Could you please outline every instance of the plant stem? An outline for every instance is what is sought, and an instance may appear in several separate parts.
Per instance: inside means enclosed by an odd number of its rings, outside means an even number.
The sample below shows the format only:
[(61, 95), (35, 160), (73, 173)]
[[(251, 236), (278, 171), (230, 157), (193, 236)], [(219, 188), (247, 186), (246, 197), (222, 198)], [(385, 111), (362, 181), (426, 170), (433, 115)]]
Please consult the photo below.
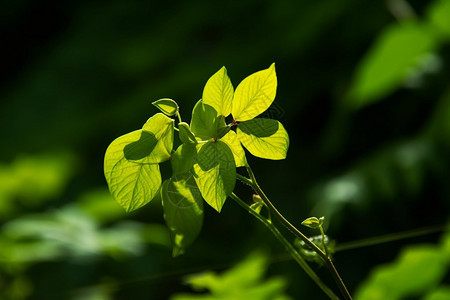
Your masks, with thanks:
[[(246, 168), (248, 173), (251, 179), (246, 178), (249, 184), (256, 192), (261, 198), (271, 213), (276, 216), (281, 223), (292, 233), (297, 237), (306, 243), (311, 249), (317, 253), (326, 264), (333, 278), (341, 291), (342, 294), (346, 300), (351, 300), (352, 298), (345, 285), (337, 270), (334, 265), (330, 257), (316, 245), (311, 241), (301, 232), (286, 219), (276, 208), (265, 194), (260, 187), (257, 182), (254, 174), (250, 166), (247, 163)], [(239, 175), (239, 180), (244, 180), (241, 175)]]
[(322, 238), (322, 242), (325, 253), (328, 258), (330, 258), (328, 251), (326, 246), (325, 237), (324, 231), (322, 225), (319, 226), (319, 227), (321, 234)]
[(265, 218), (248, 206), (243, 200), (239, 198), (236, 194), (233, 193), (229, 196), (235, 201), (249, 213), (252, 215), (266, 226), (283, 245), (290, 254), (295, 260), (303, 269), (307, 274), (319, 287), (330, 299), (336, 300), (340, 299), (327, 285), (323, 283), (315, 272), (311, 268), (303, 258), (286, 238), (285, 238), (271, 221)]

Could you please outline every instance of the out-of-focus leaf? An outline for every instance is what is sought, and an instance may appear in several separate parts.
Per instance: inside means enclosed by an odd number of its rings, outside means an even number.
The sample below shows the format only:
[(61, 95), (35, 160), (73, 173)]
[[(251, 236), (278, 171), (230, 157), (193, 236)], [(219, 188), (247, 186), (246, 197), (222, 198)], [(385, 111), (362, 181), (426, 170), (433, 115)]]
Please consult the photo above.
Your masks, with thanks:
[(269, 119), (258, 118), (239, 123), (237, 130), (237, 136), (239, 140), (250, 153), (258, 157), (267, 159), (278, 160), (286, 158), (288, 147), (289, 149), (289, 136), (281, 123), (275, 120)]
[(275, 98), (277, 86), (277, 79), (275, 69), (275, 64), (273, 63), (269, 68), (255, 73), (245, 78), (237, 87), (235, 93), (232, 106), (232, 114), (235, 121), (246, 121), (254, 118), (268, 109), (274, 100)]
[(116, 201), (112, 201), (113, 198), (107, 188), (103, 188), (84, 192), (76, 202), (80, 209), (92, 217), (100, 224), (124, 218), (126, 214), (123, 209)]
[(191, 285), (194, 290), (209, 290), (210, 294), (193, 295), (185, 294), (174, 295), (170, 300), (207, 299), (222, 299), (245, 300), (251, 299), (254, 300), (286, 300), (290, 298), (283, 293), (286, 287), (286, 282), (284, 278), (276, 277), (263, 281), (263, 277), (267, 267), (267, 257), (261, 253), (256, 252), (251, 254), (243, 261), (231, 269), (219, 275), (213, 272), (209, 272), (193, 275), (187, 278), (187, 282)]
[(430, 28), (422, 24), (413, 22), (392, 25), (382, 32), (370, 50), (365, 56), (357, 68), (354, 80), (347, 99), (350, 107), (359, 107), (367, 105), (373, 102), (388, 94), (402, 83), (406, 78), (409, 72), (419, 64), (422, 57), (433, 50), (437, 44), (437, 39)]
[(424, 296), (424, 300), (446, 300), (450, 299), (450, 286), (441, 286), (437, 288), (437, 289), (430, 293), (425, 297)]
[(203, 202), (201, 193), (195, 182), (193, 175), (189, 173), (175, 175), (170, 179), (165, 181), (161, 190), (161, 195), (164, 211), (164, 219), (171, 232), (171, 237), (173, 249), (173, 256), (177, 256), (183, 253), (186, 248), (196, 239), (202, 227), (203, 221)]
[(203, 93), (203, 103), (211, 106), (221, 115), (227, 117), (231, 112), (232, 103), (234, 90), (231, 82), (229, 77), (228, 77), (226, 68), (223, 67), (213, 75), (207, 82), (204, 88)]
[(0, 164), (0, 219), (5, 219), (14, 218), (19, 207), (25, 207), (29, 208), (37, 206), (60, 195), (63, 191), (71, 176), (76, 172), (77, 168), (76, 160), (74, 156), (68, 153), (60, 152), (51, 153), (36, 155), (19, 155), (9, 164)]
[(446, 36), (447, 39), (450, 38), (450, 0), (437, 0), (433, 1), (429, 8), (428, 13), (428, 18), (432, 25), (441, 33)]
[(360, 287), (355, 295), (356, 299), (364, 300), (387, 299), (402, 299), (406, 297), (419, 296), (434, 286), (438, 285), (445, 274), (448, 266), (448, 259), (441, 249), (437, 247), (429, 245), (421, 245), (408, 248), (402, 252), (399, 258), (394, 262), (388, 265), (380, 266), (374, 269), (369, 277)]
[(229, 147), (223, 142), (219, 140), (215, 142), (210, 141), (206, 143), (197, 145), (197, 161), (194, 165), (194, 170), (196, 175), (195, 179), (203, 197), (208, 204), (220, 213), (226, 199), (232, 192), (234, 188), (236, 179), (236, 166), (234, 160), (233, 154)]
[(152, 200), (158, 191), (161, 184), (161, 176), (158, 164), (140, 164), (127, 160), (124, 156), (124, 148), (132, 142), (136, 141), (139, 137), (142, 131), (138, 130), (122, 136), (113, 141), (108, 148), (105, 154), (104, 167), (105, 177), (112, 195), (117, 202), (128, 212), (138, 209)]

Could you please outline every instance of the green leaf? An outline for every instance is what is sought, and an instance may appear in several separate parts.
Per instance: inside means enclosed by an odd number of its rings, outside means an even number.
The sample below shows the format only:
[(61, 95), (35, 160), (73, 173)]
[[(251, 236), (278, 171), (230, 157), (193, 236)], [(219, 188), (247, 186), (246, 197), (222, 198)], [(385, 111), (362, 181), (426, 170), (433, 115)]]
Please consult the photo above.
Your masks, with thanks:
[(158, 191), (161, 184), (161, 176), (158, 164), (140, 164), (127, 160), (124, 156), (124, 148), (141, 136), (141, 130), (137, 130), (122, 136), (112, 142), (105, 153), (104, 166), (105, 177), (110, 191), (115, 200), (128, 212), (138, 209), (152, 200)]
[(445, 285), (438, 287), (436, 290), (428, 294), (424, 299), (425, 300), (446, 300), (450, 299), (450, 286), (446, 285)]
[(181, 144), (178, 148), (173, 154), (171, 160), (172, 169), (174, 174), (183, 173), (189, 172), (192, 168), (194, 163), (194, 159), (196, 156), (196, 149), (195, 145), (191, 144)]
[(320, 228), (322, 226), (324, 219), (324, 217), (319, 218), (315, 217), (311, 217), (306, 219), (305, 219), (301, 224), (307, 227), (314, 229)]
[(232, 103), (234, 90), (231, 82), (229, 77), (228, 77), (226, 68), (222, 67), (219, 71), (214, 74), (207, 82), (204, 88), (203, 93), (203, 103), (212, 106), (218, 113), (223, 116), (228, 116), (231, 112)]
[(377, 267), (357, 291), (355, 299), (367, 300), (376, 299), (409, 299), (422, 294), (438, 284), (446, 274), (448, 262), (445, 255), (436, 247), (431, 245), (419, 245), (408, 248), (402, 252), (398, 260), (393, 263)]
[(173, 249), (173, 256), (177, 256), (184, 253), (184, 249), (188, 246), (196, 239), (202, 227), (203, 221), (203, 203), (201, 194), (196, 184), (192, 174), (188, 173), (174, 175), (171, 179), (165, 181), (161, 190), (161, 195), (164, 212), (164, 218), (166, 223), (170, 230)]
[(204, 104), (202, 100), (199, 100), (195, 106), (193, 110), (191, 124), (191, 129), (195, 136), (203, 140), (209, 140), (207, 139), (217, 138), (219, 129), (226, 126), (225, 121), (223, 116), (217, 114), (216, 110), (210, 105)]
[(123, 152), (126, 159), (134, 162), (150, 164), (164, 162), (170, 158), (173, 146), (174, 126), (174, 121), (163, 114), (159, 113), (150, 118), (144, 125), (139, 138), (135, 141), (131, 142), (123, 148)]
[(412, 70), (417, 67), (424, 56), (435, 48), (437, 40), (430, 28), (416, 23), (411, 22), (409, 23), (396, 24), (387, 28), (378, 38), (370, 50), (362, 60), (357, 69), (352, 86), (347, 100), (349, 105), (355, 107), (360, 107), (372, 103), (388, 94), (403, 83)]
[(236, 165), (236, 167), (241, 167), (246, 165), (247, 163), (245, 155), (245, 152), (240, 143), (235, 132), (233, 131), (229, 131), (226, 135), (221, 138), (221, 141), (225, 142), (228, 146), (232, 152), (233, 154)]
[(259, 118), (239, 123), (237, 130), (237, 137), (246, 149), (255, 156), (267, 159), (278, 160), (286, 158), (287, 152), (289, 145), (289, 138), (287, 133), (282, 124), (276, 120), (268, 119)]
[(232, 153), (229, 147), (224, 143), (220, 141), (213, 142), (209, 142), (197, 145), (197, 161), (194, 165), (194, 169), (196, 176), (196, 181), (203, 197), (208, 204), (219, 212), (221, 211), (226, 199), (232, 192), (234, 188), (236, 179), (236, 167)]
[(441, 0), (439, 1), (433, 1), (429, 8), (428, 13), (428, 18), (431, 23), (437, 31), (443, 35), (446, 35), (447, 40), (450, 36), (450, 0)]
[(209, 290), (209, 293), (195, 294), (176, 294), (169, 299), (174, 300), (192, 300), (196, 299), (211, 300), (215, 299), (252, 300), (285, 300), (292, 299), (283, 293), (287, 286), (287, 282), (284, 278), (276, 277), (272, 277), (268, 279), (263, 279), (268, 265), (267, 255), (257, 252), (251, 254), (243, 261), (239, 263), (231, 269), (219, 274), (209, 271), (189, 276), (187, 281), (195, 291)]
[(275, 98), (277, 86), (277, 79), (275, 69), (275, 64), (273, 63), (269, 68), (255, 73), (244, 79), (237, 87), (235, 93), (232, 106), (232, 114), (235, 121), (246, 121), (254, 118), (269, 108)]
[(182, 143), (187, 143), (196, 144), (197, 142), (197, 141), (188, 124), (184, 122), (180, 122), (178, 125), (179, 129), (179, 136)]
[(152, 103), (155, 106), (162, 112), (166, 115), (169, 116), (173, 116), (178, 112), (179, 108), (177, 104), (174, 100), (167, 98), (162, 98), (164, 99), (160, 99)]

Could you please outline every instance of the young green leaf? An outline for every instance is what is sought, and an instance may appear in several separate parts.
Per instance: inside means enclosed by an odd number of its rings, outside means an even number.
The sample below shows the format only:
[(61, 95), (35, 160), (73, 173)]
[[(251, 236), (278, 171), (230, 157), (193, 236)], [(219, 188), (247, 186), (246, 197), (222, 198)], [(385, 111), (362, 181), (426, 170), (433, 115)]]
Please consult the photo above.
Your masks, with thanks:
[(226, 68), (222, 67), (219, 71), (214, 74), (207, 82), (204, 88), (203, 93), (203, 103), (212, 106), (218, 113), (223, 116), (228, 116), (231, 112), (232, 103), (234, 90), (231, 82), (229, 77), (228, 77)]
[(234, 188), (236, 179), (236, 167), (232, 152), (226, 144), (220, 141), (213, 142), (209, 140), (209, 142), (197, 145), (197, 161), (194, 165), (194, 169), (196, 176), (196, 181), (203, 197), (208, 204), (219, 212), (221, 211), (226, 199), (232, 192)]
[(167, 98), (162, 98), (164, 99), (160, 99), (152, 103), (155, 106), (162, 112), (166, 115), (169, 116), (173, 116), (178, 112), (179, 108), (177, 104), (174, 100)]
[(303, 221), (301, 224), (307, 227), (314, 229), (320, 228), (320, 226), (322, 226), (324, 219), (324, 217), (319, 218), (315, 217), (310, 217)]
[(275, 69), (275, 64), (272, 64), (269, 68), (255, 73), (244, 79), (238, 86), (235, 92), (232, 107), (232, 114), (235, 121), (246, 121), (254, 118), (269, 108), (275, 98), (277, 86), (277, 79)]
[(138, 209), (152, 200), (156, 194), (161, 184), (161, 176), (158, 164), (140, 164), (127, 160), (124, 156), (124, 148), (132, 142), (137, 140), (141, 136), (142, 130), (137, 130), (120, 137), (112, 142), (105, 153), (104, 166), (105, 177), (110, 191), (115, 200), (128, 212)]
[(191, 125), (191, 129), (195, 136), (200, 138), (204, 140), (212, 139), (217, 137), (219, 128), (226, 126), (223, 116), (217, 114), (216, 110), (210, 105), (205, 104), (200, 99), (194, 107), (192, 115)]
[(178, 148), (173, 154), (171, 158), (171, 162), (173, 174), (186, 173), (190, 171), (193, 166), (196, 155), (196, 148), (194, 144), (181, 144)]
[(275, 120), (269, 119), (257, 118), (251, 120), (239, 123), (237, 130), (237, 136), (239, 140), (250, 153), (258, 157), (267, 159), (278, 160), (286, 158), (287, 152), (289, 145), (289, 138), (287, 133), (282, 124)]
[(159, 113), (150, 118), (143, 126), (140, 136), (137, 140), (130, 143), (123, 148), (124, 156), (126, 159), (134, 162), (147, 164), (158, 163), (168, 160), (170, 157), (173, 145), (174, 125), (174, 121), (163, 114)]
[(164, 212), (164, 218), (166, 223), (170, 230), (173, 249), (173, 256), (177, 256), (183, 253), (185, 248), (191, 244), (197, 237), (202, 227), (203, 221), (203, 203), (201, 194), (196, 184), (192, 174), (186, 173), (179, 174), (164, 182), (161, 189), (161, 195)]
[(233, 154), (236, 165), (236, 167), (241, 167), (246, 165), (247, 161), (246, 162), (245, 152), (234, 131), (229, 131), (226, 135), (221, 138), (221, 141), (225, 142), (228, 146), (232, 152)]
[(184, 122), (180, 122), (178, 125), (179, 131), (179, 136), (182, 143), (192, 144), (196, 144), (197, 142), (197, 141), (188, 124)]

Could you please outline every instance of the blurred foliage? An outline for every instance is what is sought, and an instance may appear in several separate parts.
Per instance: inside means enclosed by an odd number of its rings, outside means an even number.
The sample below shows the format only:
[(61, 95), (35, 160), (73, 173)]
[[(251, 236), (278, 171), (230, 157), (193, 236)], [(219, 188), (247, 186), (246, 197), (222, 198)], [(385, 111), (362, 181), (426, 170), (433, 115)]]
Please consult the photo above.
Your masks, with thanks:
[(280, 277), (270, 278), (264, 281), (262, 280), (267, 268), (267, 255), (259, 252), (253, 252), (246, 259), (239, 263), (229, 270), (219, 275), (213, 272), (207, 272), (199, 274), (194, 274), (187, 278), (186, 282), (196, 291), (209, 290), (211, 294), (181, 294), (172, 296), (170, 300), (220, 299), (247, 300), (245, 299), (264, 300), (287, 300), (291, 298), (283, 294), (287, 283), (285, 279)]
[[(279, 82), (276, 104), (269, 108), (267, 116), (283, 123), (291, 138), (287, 160), (279, 162), (249, 160), (261, 185), (283, 214), (290, 220), (302, 220), (312, 215), (327, 217), (327, 235), (339, 245), (343, 242), (448, 222), (450, 207), (450, 93), (448, 82), (450, 75), (450, 1), (389, 0), (385, 1), (329, 0), (211, 2), (205, 0), (164, 2), (144, 1), (17, 1), (0, 1), (0, 113), (0, 161), (0, 299), (168, 299), (171, 295), (191, 293), (191, 289), (181, 283), (185, 275), (213, 269), (219, 264), (228, 267), (254, 249), (263, 246), (285, 253), (262, 227), (232, 202), (226, 204), (220, 215), (205, 208), (205, 224), (198, 239), (184, 255), (175, 259), (171, 257), (169, 233), (163, 226), (162, 209), (157, 199), (137, 213), (125, 214), (107, 192), (102, 170), (104, 151), (112, 140), (145, 122), (156, 110), (150, 103), (164, 97), (172, 97), (188, 112), (200, 98), (202, 87), (212, 72), (226, 64), (236, 85), (250, 71), (261, 69), (275, 60)], [(443, 243), (436, 245), (437, 234), (375, 246), (335, 252), (336, 265), (351, 291), (362, 290), (378, 276), (406, 276), (394, 279), (403, 295), (413, 295), (408, 283), (427, 275), (431, 286), (416, 284), (417, 294), (427, 300), (449, 299), (449, 275), (442, 277)], [(292, 261), (261, 263), (269, 279), (262, 282), (262, 274), (255, 282), (256, 287), (269, 288), (274, 276), (284, 275), (273, 290), (298, 298), (324, 299), (319, 291)], [(426, 266), (416, 273), (405, 267), (421, 267), (426, 258)], [(161, 170), (166, 179), (170, 165), (161, 164)], [(226, 273), (210, 275), (223, 283)], [(414, 257), (415, 263), (405, 264)]]
[(402, 250), (401, 254), (396, 261), (390, 264), (378, 266), (372, 271), (369, 277), (359, 288), (354, 298), (364, 300), (391, 299), (393, 300), (409, 298), (413, 296), (419, 296), (431, 292), (425, 299), (433, 299), (445, 294), (445, 287), (435, 289), (439, 284), (449, 269), (450, 257), (450, 234), (447, 233), (439, 245), (418, 245), (410, 246)]

